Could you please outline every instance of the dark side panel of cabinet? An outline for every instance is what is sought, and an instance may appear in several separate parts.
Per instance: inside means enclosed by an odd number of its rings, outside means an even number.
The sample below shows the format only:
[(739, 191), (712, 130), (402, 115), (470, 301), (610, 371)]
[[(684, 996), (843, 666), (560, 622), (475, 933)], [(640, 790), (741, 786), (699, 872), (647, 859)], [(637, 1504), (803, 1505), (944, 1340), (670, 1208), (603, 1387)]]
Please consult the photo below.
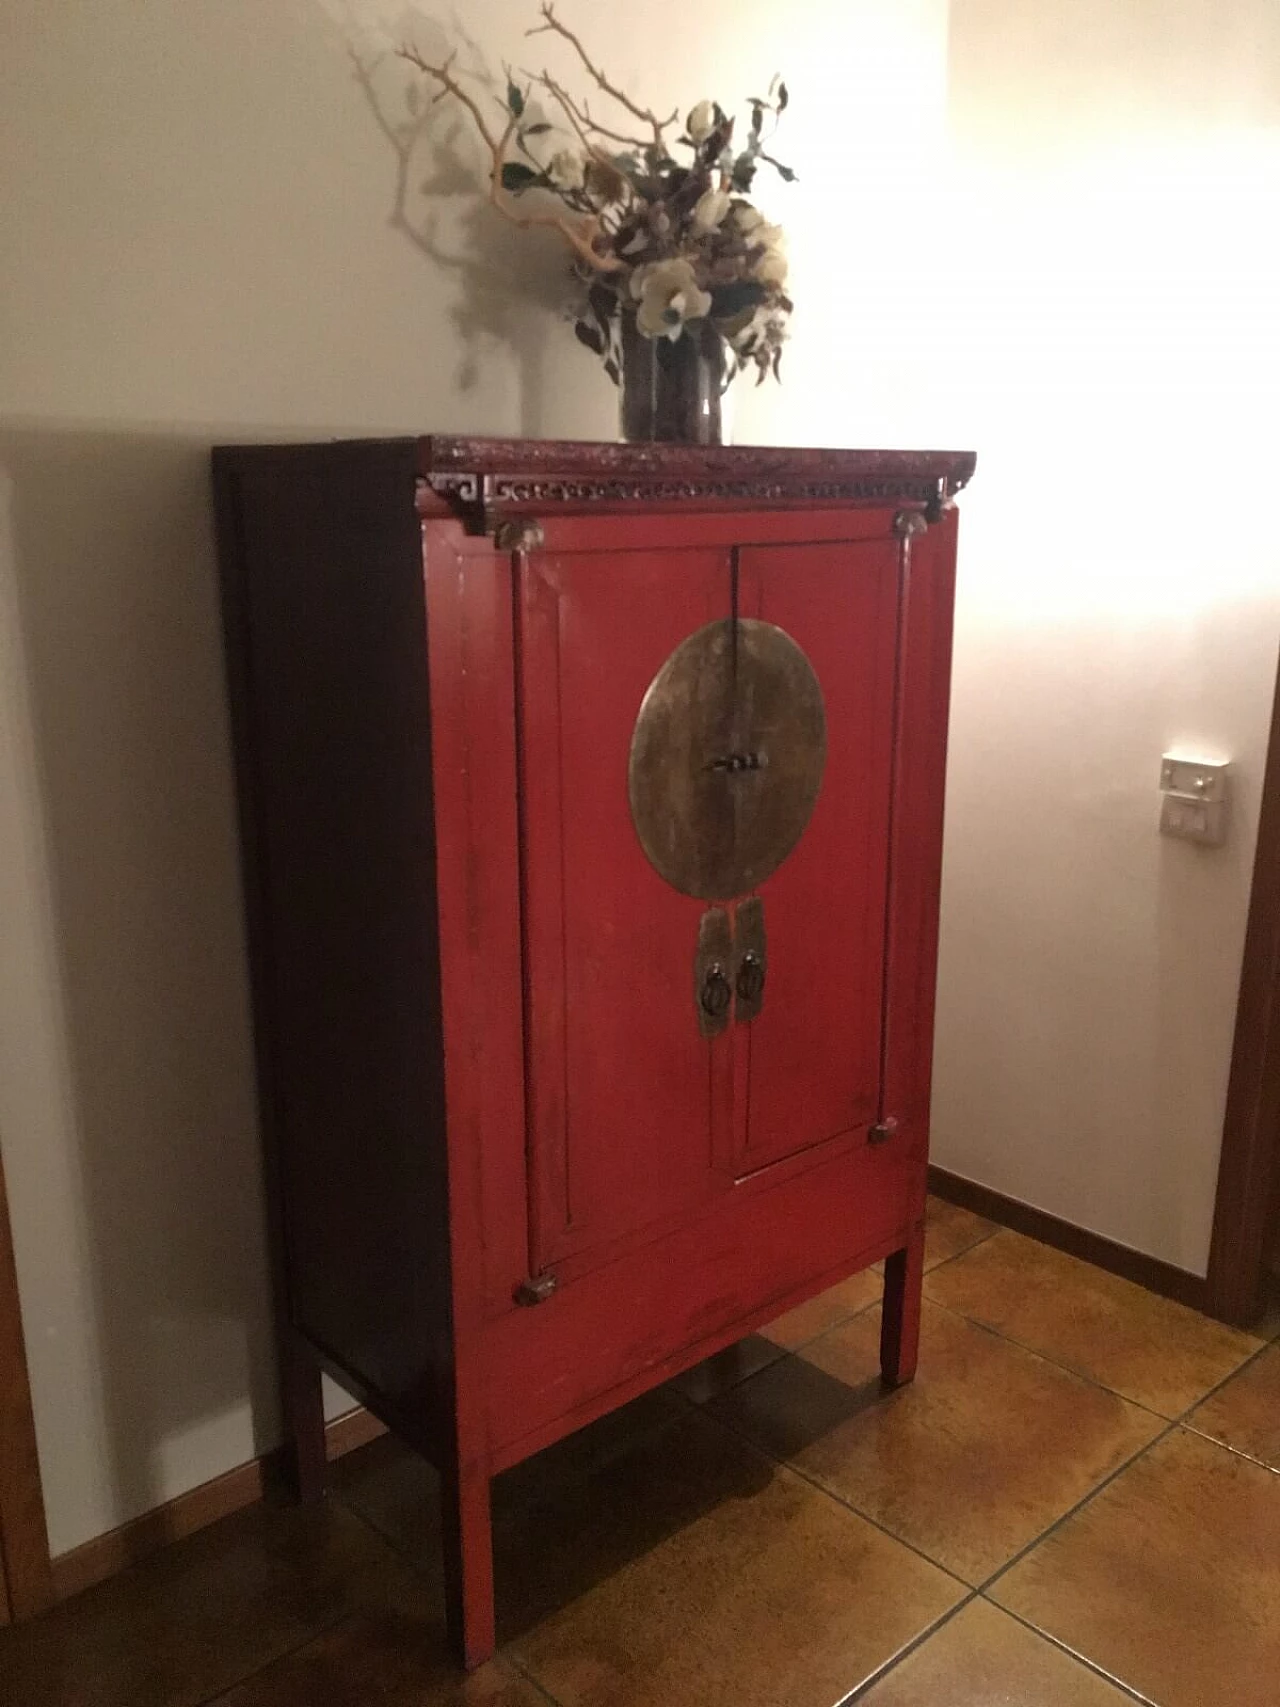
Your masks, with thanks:
[(215, 462), (262, 1114), (287, 1277), (282, 1277), (281, 1313), (337, 1365), (391, 1404), (431, 1405), (448, 1349), (448, 1245), (436, 930), (430, 729), (419, 530), (414, 510), (414, 445), (409, 443), (222, 452)]

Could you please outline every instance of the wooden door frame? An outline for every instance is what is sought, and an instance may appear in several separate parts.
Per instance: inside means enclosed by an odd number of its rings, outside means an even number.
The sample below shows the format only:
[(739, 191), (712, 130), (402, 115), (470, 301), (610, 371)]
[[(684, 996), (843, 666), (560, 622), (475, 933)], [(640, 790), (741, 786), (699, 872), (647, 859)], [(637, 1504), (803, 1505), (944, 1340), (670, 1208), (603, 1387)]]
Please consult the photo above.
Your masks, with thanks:
[(12, 1240), (2, 1160), (0, 1160), (0, 1623), (26, 1618), (48, 1607), (55, 1599)]
[(1261, 1311), (1271, 1217), (1280, 1198), (1280, 676), (1272, 709), (1227, 1099), (1207, 1281), (1211, 1313), (1246, 1326)]

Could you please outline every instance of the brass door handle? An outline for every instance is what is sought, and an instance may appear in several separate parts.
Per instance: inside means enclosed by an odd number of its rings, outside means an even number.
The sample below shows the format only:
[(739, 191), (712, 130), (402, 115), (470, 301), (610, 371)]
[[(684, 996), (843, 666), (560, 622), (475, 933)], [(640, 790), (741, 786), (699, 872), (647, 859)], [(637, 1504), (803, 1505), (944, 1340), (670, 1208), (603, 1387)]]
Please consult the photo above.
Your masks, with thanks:
[(757, 1003), (763, 991), (765, 976), (763, 963), (753, 950), (747, 950), (741, 957), (735, 983), (736, 994), (740, 1003)]
[(693, 995), (700, 1033), (709, 1039), (720, 1034), (728, 1025), (733, 992), (728, 970), (733, 956), (732, 928), (728, 913), (723, 908), (710, 908), (700, 918), (697, 948), (694, 961)]
[(767, 948), (763, 900), (758, 896), (751, 896), (739, 903), (736, 912), (734, 931), (737, 959), (734, 983), (736, 999), (735, 1016), (739, 1022), (749, 1022), (757, 1017), (762, 1010), (767, 970)]
[(713, 962), (705, 971), (700, 1000), (704, 1012), (712, 1019), (718, 1019), (726, 1013), (732, 997), (732, 992), (725, 969), (719, 962)]

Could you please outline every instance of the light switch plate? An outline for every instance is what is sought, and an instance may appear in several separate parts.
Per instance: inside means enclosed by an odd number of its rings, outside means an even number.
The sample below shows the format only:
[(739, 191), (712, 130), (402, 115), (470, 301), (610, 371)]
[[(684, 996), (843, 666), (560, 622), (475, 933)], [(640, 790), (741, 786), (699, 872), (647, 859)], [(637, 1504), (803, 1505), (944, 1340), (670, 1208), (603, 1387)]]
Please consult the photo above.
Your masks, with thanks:
[(1189, 758), (1166, 753), (1161, 760), (1161, 792), (1208, 803), (1225, 802), (1228, 762)]
[(1225, 803), (1221, 802), (1207, 804), (1173, 795), (1164, 795), (1162, 803), (1160, 830), (1163, 835), (1211, 846), (1221, 845), (1225, 839)]
[(1227, 804), (1227, 762), (1192, 758), (1166, 753), (1162, 758), (1160, 784), (1163, 798), (1160, 824), (1161, 834), (1210, 846), (1221, 845), (1225, 839)]

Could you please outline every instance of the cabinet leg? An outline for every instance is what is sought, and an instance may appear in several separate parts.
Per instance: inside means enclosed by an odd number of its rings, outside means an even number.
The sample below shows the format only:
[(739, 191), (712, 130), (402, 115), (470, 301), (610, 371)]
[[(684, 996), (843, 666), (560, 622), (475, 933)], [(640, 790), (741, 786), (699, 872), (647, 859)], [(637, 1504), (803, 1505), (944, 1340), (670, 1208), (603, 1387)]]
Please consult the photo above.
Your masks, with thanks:
[(281, 1382), (289, 1478), (299, 1499), (304, 1503), (312, 1503), (324, 1497), (327, 1479), (327, 1460), (321, 1376), (317, 1365), (291, 1335), (285, 1338), (281, 1353), (282, 1361)]
[(469, 1466), (442, 1477), (442, 1508), (447, 1622), (451, 1643), (467, 1670), (473, 1670), (492, 1657), (496, 1644), (492, 1550), (490, 1478), (486, 1469)]
[(906, 1246), (890, 1255), (885, 1262), (881, 1339), (881, 1368), (883, 1381), (892, 1387), (909, 1383), (916, 1372), (920, 1323), (924, 1246), (924, 1226), (922, 1221), (914, 1229)]

